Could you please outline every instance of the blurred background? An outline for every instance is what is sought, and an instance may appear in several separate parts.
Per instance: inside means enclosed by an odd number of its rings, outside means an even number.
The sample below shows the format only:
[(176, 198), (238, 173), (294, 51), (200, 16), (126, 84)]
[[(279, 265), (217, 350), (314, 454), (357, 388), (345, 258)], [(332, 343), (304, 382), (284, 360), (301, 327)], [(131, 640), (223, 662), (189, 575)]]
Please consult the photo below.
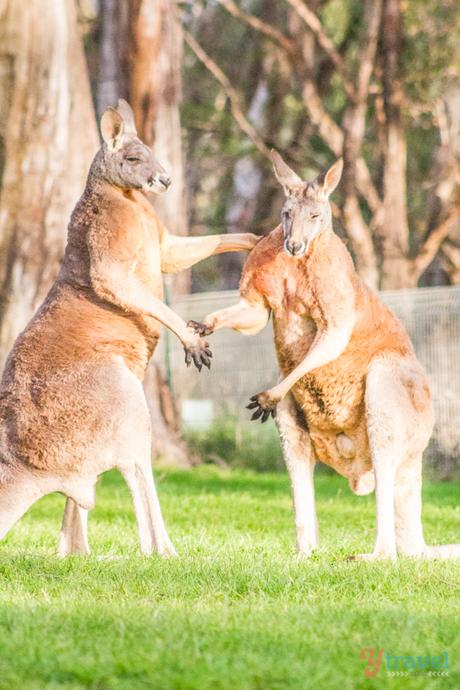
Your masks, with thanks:
[[(159, 0), (0, 0), (0, 362), (46, 293), (60, 266), (69, 215), (84, 187), (87, 170), (99, 144), (97, 118), (121, 96), (134, 108), (139, 134), (173, 175), (171, 191), (154, 201), (157, 212), (173, 234), (253, 231), (262, 235), (277, 226), (283, 195), (273, 176), (267, 154), (272, 146), (280, 150), (289, 164), (307, 179), (343, 154), (344, 178), (334, 198), (335, 227), (353, 255), (357, 270), (369, 286), (386, 291), (384, 298), (408, 327), (432, 383), (439, 422), (427, 458), (432, 473), (449, 478), (459, 472), (460, 382), (460, 211), (460, 5), (457, 0), (221, 0), (182, 2)], [(226, 333), (215, 337), (215, 370), (198, 375), (185, 371), (179, 346), (166, 336), (147, 375), (146, 389), (153, 419), (155, 453), (172, 463), (186, 465), (201, 458), (220, 464), (247, 464), (258, 469), (282, 466), (274, 426), (254, 430), (245, 423), (244, 400), (277, 380), (270, 326), (253, 340)], [(228, 254), (207, 261), (167, 283), (168, 300), (181, 314), (198, 317), (235, 300), (244, 255)]]

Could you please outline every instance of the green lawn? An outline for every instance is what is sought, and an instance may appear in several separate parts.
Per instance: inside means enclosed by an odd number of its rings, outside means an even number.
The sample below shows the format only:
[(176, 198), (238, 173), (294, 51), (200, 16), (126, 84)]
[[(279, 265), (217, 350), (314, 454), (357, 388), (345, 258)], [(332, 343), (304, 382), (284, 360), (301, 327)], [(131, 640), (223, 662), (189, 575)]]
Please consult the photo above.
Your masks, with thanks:
[[(56, 556), (56, 541), (64, 499), (58, 496), (45, 497), (14, 529), (0, 547), (0, 690), (76, 689), (119, 690), (155, 689), (162, 690), (244, 690), (392, 688), (460, 688), (460, 563), (401, 561), (398, 565), (348, 562), (347, 555), (372, 548), (374, 498), (355, 498), (340, 477), (323, 475), (317, 477), (318, 510), (323, 548), (312, 560), (298, 560), (293, 550), (293, 530), (288, 481), (284, 474), (253, 474), (241, 471), (227, 473), (205, 466), (189, 472), (157, 472), (157, 481), (166, 521), (181, 558), (165, 560), (138, 556), (136, 533), (128, 493), (117, 474), (107, 475), (98, 487), (98, 505), (91, 515), (90, 536), (94, 555), (88, 558), (74, 557), (61, 561)], [(396, 655), (438, 655), (449, 652), (449, 677), (435, 678), (410, 672), (400, 679), (388, 676), (383, 664), (376, 678), (364, 678), (360, 649), (370, 647)], [(452, 484), (430, 484), (425, 487), (425, 526), (431, 543), (460, 540), (459, 487)]]

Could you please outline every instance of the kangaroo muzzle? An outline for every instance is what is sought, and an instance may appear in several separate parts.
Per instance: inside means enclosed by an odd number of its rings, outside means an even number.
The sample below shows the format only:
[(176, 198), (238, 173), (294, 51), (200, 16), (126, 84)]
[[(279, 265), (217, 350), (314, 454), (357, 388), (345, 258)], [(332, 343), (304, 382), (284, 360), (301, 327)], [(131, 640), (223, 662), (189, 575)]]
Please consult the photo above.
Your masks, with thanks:
[(290, 239), (286, 239), (284, 243), (284, 249), (286, 253), (293, 257), (297, 257), (298, 258), (304, 255), (307, 249), (307, 243), (299, 241), (294, 241)]

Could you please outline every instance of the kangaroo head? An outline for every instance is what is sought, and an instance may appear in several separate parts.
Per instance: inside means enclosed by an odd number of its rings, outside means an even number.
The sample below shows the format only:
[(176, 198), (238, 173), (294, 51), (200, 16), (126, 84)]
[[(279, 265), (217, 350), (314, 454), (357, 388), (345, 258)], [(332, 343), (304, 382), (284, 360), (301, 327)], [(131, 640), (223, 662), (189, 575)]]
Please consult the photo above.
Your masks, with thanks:
[(279, 154), (274, 150), (270, 153), (276, 177), (284, 189), (286, 197), (281, 215), (284, 237), (284, 251), (292, 257), (299, 258), (307, 253), (312, 242), (322, 231), (331, 227), (332, 223), (332, 217), (329, 197), (339, 183), (342, 172), (343, 164), (342, 159), (337, 160), (330, 168), (319, 175), (311, 182), (305, 182), (285, 163)]
[(110, 107), (103, 113), (100, 124), (102, 136), (104, 141), (101, 151), (102, 159), (101, 172), (106, 181), (123, 189), (136, 189), (148, 194), (164, 192), (169, 186), (172, 180), (155, 158), (150, 148), (141, 141), (138, 137), (132, 109), (125, 100), (119, 99), (117, 109)]

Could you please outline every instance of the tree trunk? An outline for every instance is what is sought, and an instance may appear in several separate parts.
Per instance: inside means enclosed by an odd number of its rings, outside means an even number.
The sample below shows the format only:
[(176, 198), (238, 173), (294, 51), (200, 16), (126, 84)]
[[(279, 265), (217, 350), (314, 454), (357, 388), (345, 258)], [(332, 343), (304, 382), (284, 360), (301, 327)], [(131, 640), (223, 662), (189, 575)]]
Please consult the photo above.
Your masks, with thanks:
[[(426, 235), (429, 235), (451, 207), (460, 207), (460, 84), (451, 87), (438, 104), (437, 111), (437, 117), (440, 133), (440, 142), (434, 154), (430, 178), (432, 189), (428, 197), (427, 210), (428, 223)], [(451, 284), (458, 284), (460, 280), (460, 222), (458, 218), (450, 231), (448, 241), (443, 243), (441, 251), (436, 256), (433, 262), (422, 277), (422, 284), (432, 285), (442, 284), (446, 279), (446, 273)]]
[(63, 253), (69, 216), (83, 188), (90, 162), (99, 146), (86, 68), (73, 0), (30, 0), (23, 2), (0, 0), (0, 253), (0, 361), (2, 365), (18, 333), (23, 329), (55, 279)]
[[(128, 83), (128, 99), (134, 111), (140, 137), (153, 148), (156, 156), (171, 174), (173, 183), (167, 193), (155, 198), (154, 207), (165, 226), (175, 234), (187, 234), (183, 155), (179, 105), (181, 98), (182, 31), (176, 16), (176, 4), (168, 0), (129, 0)], [(189, 292), (190, 277), (188, 272), (183, 272), (173, 278), (172, 285), (174, 296)]]
[(167, 382), (164, 377), (161, 366), (155, 361), (151, 361), (147, 369), (144, 381), (144, 387), (153, 428), (152, 441), (152, 452), (155, 457), (161, 459), (163, 465), (179, 467), (190, 467), (191, 461), (187, 447), (180, 435), (179, 415), (173, 398)]
[[(243, 156), (234, 165), (232, 190), (227, 201), (225, 216), (226, 231), (230, 233), (254, 232), (253, 221), (257, 208), (257, 201), (262, 180), (262, 174), (257, 160), (250, 156)], [(224, 254), (218, 259), (219, 273), (221, 277), (221, 289), (238, 289), (242, 270), (246, 255), (238, 252)], [(257, 121), (259, 128), (263, 129), (264, 119), (264, 112), (268, 95), (265, 77), (262, 76), (251, 100), (247, 115), (250, 122)]]
[(384, 211), (381, 238), (382, 253), (381, 284), (382, 289), (411, 287), (413, 282), (410, 275), (408, 258), (409, 248), (409, 233), (406, 200), (407, 191), (406, 184), (406, 168), (407, 146), (402, 111), (404, 95), (400, 77), (400, 58), (403, 29), (400, 4), (400, 0), (384, 0), (383, 7), (381, 40), (382, 44), (383, 80), (386, 140), (384, 153), (383, 198)]
[(99, 24), (100, 28), (99, 57), (98, 64), (96, 97), (97, 115), (99, 119), (107, 107), (116, 105), (119, 96), (126, 96), (126, 88), (127, 73), (124, 62), (125, 57), (120, 49), (120, 45), (123, 45), (126, 39), (127, 21), (127, 9), (126, 0), (100, 0), (100, 20)]
[(365, 134), (367, 103), (370, 81), (373, 70), (381, 19), (382, 0), (366, 0), (363, 15), (363, 25), (360, 32), (360, 49), (357, 68), (354, 96), (348, 104), (343, 119), (343, 150), (344, 168), (342, 189), (344, 198), (342, 213), (343, 223), (351, 242), (361, 277), (371, 288), (378, 288), (378, 275), (376, 258), (370, 231), (363, 219), (358, 200), (357, 165), (359, 154)]

